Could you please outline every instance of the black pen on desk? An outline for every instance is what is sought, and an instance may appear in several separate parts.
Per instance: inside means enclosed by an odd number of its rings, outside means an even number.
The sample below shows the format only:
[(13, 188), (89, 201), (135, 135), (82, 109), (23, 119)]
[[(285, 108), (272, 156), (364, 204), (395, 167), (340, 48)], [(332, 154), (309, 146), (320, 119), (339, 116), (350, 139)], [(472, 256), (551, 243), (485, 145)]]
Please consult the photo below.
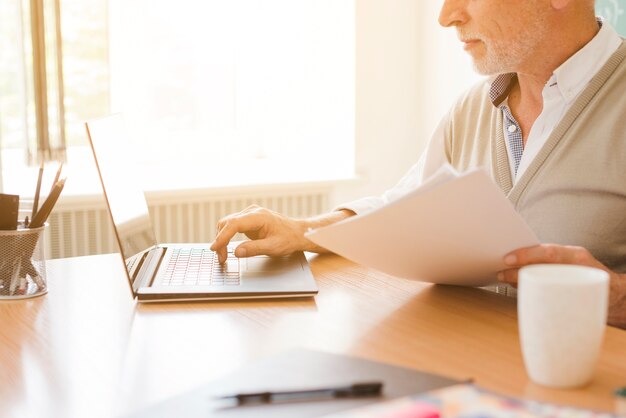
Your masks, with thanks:
[(44, 168), (44, 164), (43, 160), (40, 164), (37, 183), (36, 190), (34, 197), (33, 205), (31, 213), (31, 219), (35, 218), (35, 216), (37, 213), (42, 181)]
[(66, 177), (56, 183), (48, 196), (35, 216), (30, 222), (29, 228), (38, 228), (43, 226), (55, 205), (60, 195), (66, 181)]
[(235, 400), (240, 405), (249, 404), (294, 401), (326, 399), (349, 398), (371, 397), (380, 395), (382, 390), (383, 382), (366, 382), (364, 383), (356, 383), (346, 386), (329, 387), (299, 390), (285, 391), (271, 391), (251, 393), (243, 393), (218, 397), (218, 399), (225, 400)]

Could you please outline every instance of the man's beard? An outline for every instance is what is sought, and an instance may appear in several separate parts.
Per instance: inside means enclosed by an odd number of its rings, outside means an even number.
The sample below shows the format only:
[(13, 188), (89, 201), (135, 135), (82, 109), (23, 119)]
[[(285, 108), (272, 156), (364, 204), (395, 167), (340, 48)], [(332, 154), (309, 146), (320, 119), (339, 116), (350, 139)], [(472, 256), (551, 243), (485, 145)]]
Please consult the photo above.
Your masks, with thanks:
[(531, 28), (528, 27), (516, 34), (515, 38), (511, 39), (502, 39), (496, 40), (490, 39), (486, 39), (479, 34), (475, 34), (469, 33), (459, 30), (459, 38), (464, 39), (479, 39), (483, 42), (484, 54), (476, 59), (473, 55), (472, 60), (475, 71), (483, 75), (492, 75), (519, 71), (519, 70), (528, 58), (544, 40), (547, 29), (544, 22), (538, 22)]

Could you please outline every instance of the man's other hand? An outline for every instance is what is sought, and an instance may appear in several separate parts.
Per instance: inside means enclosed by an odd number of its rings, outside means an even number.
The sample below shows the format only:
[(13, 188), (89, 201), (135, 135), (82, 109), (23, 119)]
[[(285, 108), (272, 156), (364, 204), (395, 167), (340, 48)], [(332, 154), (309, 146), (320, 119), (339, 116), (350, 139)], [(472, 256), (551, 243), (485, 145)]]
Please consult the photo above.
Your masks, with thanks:
[(516, 286), (518, 281), (518, 272), (520, 268), (526, 265), (537, 264), (571, 264), (580, 265), (598, 268), (606, 271), (612, 275), (616, 274), (594, 258), (588, 250), (582, 247), (570, 246), (564, 246), (552, 244), (543, 244), (535, 246), (519, 249), (507, 254), (504, 259), (504, 263), (510, 268), (502, 271), (498, 273), (498, 280), (502, 282)]
[(626, 328), (626, 275), (614, 272), (600, 262), (586, 249), (582, 247), (557, 245), (553, 244), (541, 244), (541, 245), (519, 249), (507, 254), (503, 261), (509, 268), (498, 273), (498, 281), (517, 287), (519, 269), (524, 266), (534, 264), (570, 264), (594, 267), (608, 272), (610, 280), (608, 324)]

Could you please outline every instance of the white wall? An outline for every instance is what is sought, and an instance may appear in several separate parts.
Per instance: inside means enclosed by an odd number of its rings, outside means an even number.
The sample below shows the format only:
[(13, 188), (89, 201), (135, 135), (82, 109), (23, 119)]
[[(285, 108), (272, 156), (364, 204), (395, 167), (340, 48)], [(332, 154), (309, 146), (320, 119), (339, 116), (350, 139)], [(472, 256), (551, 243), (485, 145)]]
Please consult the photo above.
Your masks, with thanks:
[(439, 27), (437, 19), (442, 0), (357, 0), (356, 20), (356, 170), (359, 180), (337, 188), (332, 200), (334, 204), (369, 195), (377, 194), (394, 185), (410, 166), (416, 162), (440, 119), (460, 93), (479, 78), (471, 71), (471, 65), (456, 37), (455, 30)]

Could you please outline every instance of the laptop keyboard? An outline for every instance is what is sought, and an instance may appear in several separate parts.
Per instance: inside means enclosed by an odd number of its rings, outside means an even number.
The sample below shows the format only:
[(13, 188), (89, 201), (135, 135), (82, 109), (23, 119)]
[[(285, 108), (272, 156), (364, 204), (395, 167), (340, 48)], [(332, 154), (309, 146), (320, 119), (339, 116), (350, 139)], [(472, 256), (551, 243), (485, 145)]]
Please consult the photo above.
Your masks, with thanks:
[(234, 286), (240, 284), (240, 278), (239, 259), (233, 255), (233, 249), (229, 248), (227, 261), (220, 265), (216, 253), (206, 248), (174, 248), (170, 259), (163, 276), (161, 285), (182, 286)]

